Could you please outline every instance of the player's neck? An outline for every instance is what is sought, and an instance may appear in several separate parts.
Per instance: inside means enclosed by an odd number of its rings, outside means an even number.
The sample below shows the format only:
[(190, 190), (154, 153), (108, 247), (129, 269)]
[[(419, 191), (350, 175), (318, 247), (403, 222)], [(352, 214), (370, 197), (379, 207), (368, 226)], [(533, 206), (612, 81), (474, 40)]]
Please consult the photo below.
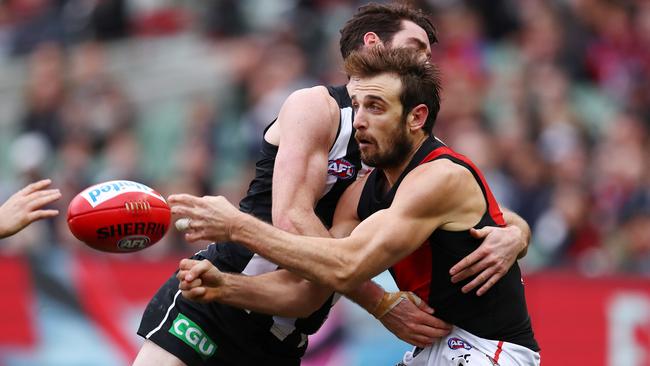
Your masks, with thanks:
[(397, 181), (407, 166), (413, 158), (413, 157), (428, 137), (426, 134), (414, 142), (410, 151), (401, 162), (393, 167), (383, 168), (382, 170), (385, 176), (387, 183), (387, 189), (390, 189)]

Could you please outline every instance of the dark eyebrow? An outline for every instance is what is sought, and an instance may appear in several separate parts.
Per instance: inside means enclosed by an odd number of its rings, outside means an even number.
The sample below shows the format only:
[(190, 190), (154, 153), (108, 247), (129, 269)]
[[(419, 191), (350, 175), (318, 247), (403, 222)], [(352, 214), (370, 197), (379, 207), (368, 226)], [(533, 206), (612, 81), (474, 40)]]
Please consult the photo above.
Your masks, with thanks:
[(385, 100), (382, 98), (378, 96), (374, 95), (369, 95), (365, 98), (368, 99), (371, 101), (376, 102), (385, 103)]

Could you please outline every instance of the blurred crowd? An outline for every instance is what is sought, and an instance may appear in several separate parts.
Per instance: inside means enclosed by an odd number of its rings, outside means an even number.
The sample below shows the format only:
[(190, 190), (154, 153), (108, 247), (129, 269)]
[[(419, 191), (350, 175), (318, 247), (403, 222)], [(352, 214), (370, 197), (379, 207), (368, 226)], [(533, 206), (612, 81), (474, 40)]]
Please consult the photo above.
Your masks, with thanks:
[[(338, 30), (363, 1), (325, 0), (165, 0), (0, 0), (0, 74), (19, 71), (17, 89), (0, 86), (0, 98), (18, 94), (17, 117), (1, 123), (0, 198), (5, 198), (26, 182), (49, 176), (64, 195), (57, 207), (65, 213), (69, 200), (86, 186), (108, 179), (132, 179), (149, 185), (164, 193), (222, 194), (237, 201), (247, 188), (265, 125), (275, 117), (284, 98), (295, 89), (320, 84), (345, 83), (338, 47)], [(441, 68), (443, 80), (442, 109), (433, 132), (456, 150), (470, 157), (482, 170), (501, 204), (519, 213), (531, 225), (534, 237), (523, 267), (525, 271), (561, 267), (592, 275), (626, 272), (650, 275), (650, 0), (423, 0), (413, 2), (433, 14), (441, 42), (433, 48), (433, 60)], [(196, 41), (205, 56), (201, 65), (211, 65), (202, 78), (216, 84), (215, 88), (196, 88), (182, 76), (163, 73), (134, 83), (137, 74), (114, 66), (115, 59), (128, 59), (135, 47), (145, 53), (151, 40), (175, 45)], [(13, 238), (4, 240), (1, 251), (22, 252), (51, 247), (87, 251), (69, 234), (63, 213), (55, 220), (34, 225)], [(163, 242), (138, 255), (149, 258), (194, 252), (177, 234), (169, 234)], [(156, 65), (182, 63), (191, 70), (199, 60), (178, 58), (172, 46), (155, 59)], [(142, 94), (160, 94), (173, 88), (183, 89), (171, 97), (148, 100)]]

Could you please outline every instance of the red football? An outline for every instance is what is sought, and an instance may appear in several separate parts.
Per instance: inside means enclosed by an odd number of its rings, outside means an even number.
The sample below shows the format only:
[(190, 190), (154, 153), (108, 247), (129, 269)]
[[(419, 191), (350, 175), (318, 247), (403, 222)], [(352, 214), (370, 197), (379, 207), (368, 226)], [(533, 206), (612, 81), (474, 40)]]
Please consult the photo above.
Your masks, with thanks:
[(152, 188), (140, 183), (123, 180), (116, 180), (93, 185), (75, 196), (68, 206), (67, 220), (69, 228), (76, 238), (95, 249), (107, 252), (134, 252), (148, 247), (160, 240), (165, 234), (170, 225), (171, 211), (164, 198)]

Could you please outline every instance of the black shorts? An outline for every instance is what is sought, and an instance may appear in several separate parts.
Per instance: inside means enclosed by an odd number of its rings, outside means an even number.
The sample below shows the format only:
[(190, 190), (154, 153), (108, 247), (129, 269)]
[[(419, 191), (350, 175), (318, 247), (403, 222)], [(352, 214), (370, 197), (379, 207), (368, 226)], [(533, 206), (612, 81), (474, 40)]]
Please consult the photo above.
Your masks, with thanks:
[[(300, 359), (307, 347), (289, 348), (268, 331), (269, 327), (265, 322), (268, 317), (218, 303), (202, 304), (185, 299), (178, 289), (178, 282), (174, 273), (158, 291), (147, 306), (137, 333), (171, 353), (190, 366), (195, 365), (239, 366), (256, 365), (287, 366), (300, 365)], [(205, 259), (194, 255), (193, 259)]]

